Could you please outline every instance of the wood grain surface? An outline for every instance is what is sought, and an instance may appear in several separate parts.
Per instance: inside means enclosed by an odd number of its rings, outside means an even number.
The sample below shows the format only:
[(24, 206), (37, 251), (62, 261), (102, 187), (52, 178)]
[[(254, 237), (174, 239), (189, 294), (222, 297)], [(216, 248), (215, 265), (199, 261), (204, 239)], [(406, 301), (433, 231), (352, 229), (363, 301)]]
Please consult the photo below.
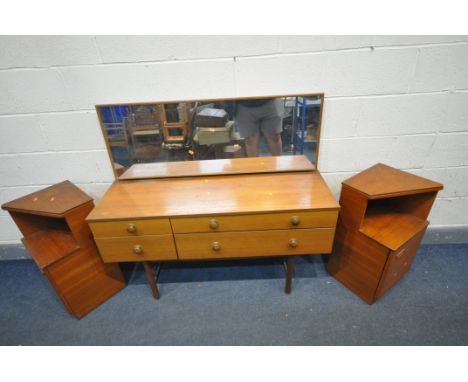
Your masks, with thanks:
[(426, 220), (437, 194), (443, 185), (381, 164), (378, 164), (343, 182), (340, 200), (341, 209), (339, 215), (334, 245), (327, 268), (332, 275), (368, 303), (371, 304), (389, 289), (407, 272), (417, 252), (420, 243), (429, 222)]
[(223, 159), (158, 163), (134, 164), (124, 173), (118, 178), (120, 180), (181, 177), (237, 174), (262, 173), (300, 171), (312, 171), (315, 167), (304, 155), (298, 156), (278, 156), (247, 158)]
[(390, 252), (389, 257), (386, 264), (380, 281), (374, 297), (375, 299), (379, 298), (394, 285), (397, 281), (403, 277), (410, 268), (413, 261), (417, 253), (418, 248), (424, 235), (426, 227), (416, 235), (415, 235), (400, 248), (396, 251)]
[(94, 207), (92, 199), (71, 183), (67, 181), (34, 193), (6, 204), (2, 207), (8, 210), (13, 219), (24, 236), (23, 241), (36, 263), (52, 285), (61, 301), (69, 312), (80, 319), (123, 288), (126, 284), (118, 264), (104, 264), (99, 256), (89, 227), (84, 219)]
[(155, 217), (166, 217), (257, 213), (293, 211), (304, 210), (336, 210), (340, 207), (319, 173), (315, 172), (301, 172), (223, 176), (196, 177), (190, 178), (173, 178), (115, 182), (106, 193), (96, 207), (87, 218), (87, 222), (125, 219), (137, 219)]
[[(146, 261), (157, 260), (177, 260), (176, 248), (175, 250), (173, 235), (153, 235), (129, 237), (96, 238), (96, 243), (102, 258), (106, 262)], [(135, 253), (134, 247), (138, 245), (141, 249), (141, 253)]]
[[(206, 233), (184, 234), (176, 234), (175, 237), (178, 255), (180, 260), (196, 259), (234, 258), (289, 255), (330, 253), (332, 247), (334, 232), (334, 228), (317, 228), (315, 229), (281, 230), (261, 231), (235, 232)], [(296, 240), (297, 246), (292, 248), (289, 243), (292, 239)], [(212, 249), (216, 242), (219, 246), (218, 250)]]
[[(171, 225), (169, 219), (151, 219), (141, 220), (137, 219), (129, 220), (123, 220), (108, 222), (94, 222), (88, 223), (91, 229), (95, 238), (106, 237), (134, 236), (149, 235), (172, 234)], [(131, 225), (132, 230), (128, 230)]]
[(37, 265), (41, 270), (53, 263), (67, 256), (80, 248), (77, 242), (73, 237), (71, 232), (67, 230), (51, 229), (46, 228), (22, 239), (24, 245), (33, 258)]
[(310, 212), (298, 211), (294, 211), (286, 213), (254, 214), (245, 215), (212, 216), (181, 218), (172, 218), (171, 223), (174, 233), (216, 232), (231, 231), (262, 230), (302, 228), (335, 227), (338, 214), (338, 210), (330, 211), (314, 211)]
[(65, 181), (9, 202), (2, 205), (2, 209), (14, 212), (24, 212), (32, 214), (55, 217), (62, 215), (79, 205), (90, 202), (93, 199), (69, 181)]
[(329, 260), (327, 268), (329, 273), (369, 304), (374, 301), (374, 295), (380, 280), (387, 258), (389, 250), (357, 231), (351, 232), (345, 228), (340, 218), (337, 225), (335, 238), (332, 253)]
[(409, 195), (426, 192), (437, 191), (443, 189), (443, 185), (428, 179), (420, 177), (404, 171), (379, 163), (344, 181), (343, 185), (351, 187), (355, 190), (364, 194), (370, 199), (380, 198), (384, 198), (392, 196)]
[(382, 209), (374, 209), (371, 213), (366, 215), (360, 230), (363, 234), (369, 237), (393, 251), (401, 247), (404, 243), (423, 230), (425, 230), (429, 222), (419, 218), (411, 214), (402, 212)]

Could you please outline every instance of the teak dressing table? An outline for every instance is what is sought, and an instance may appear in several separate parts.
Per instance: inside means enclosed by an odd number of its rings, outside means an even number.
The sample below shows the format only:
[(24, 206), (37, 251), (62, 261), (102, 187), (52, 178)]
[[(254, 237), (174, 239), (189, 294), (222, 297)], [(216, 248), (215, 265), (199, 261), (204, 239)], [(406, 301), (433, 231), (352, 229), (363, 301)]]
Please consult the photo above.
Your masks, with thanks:
[(87, 219), (104, 262), (143, 262), (154, 297), (159, 298), (157, 279), (152, 270), (151, 262), (158, 261), (224, 259), (272, 256), (287, 256), (286, 293), (290, 293), (294, 255), (331, 253), (339, 206), (320, 174), (304, 156), (285, 156), (163, 163), (133, 165), (108, 190)]

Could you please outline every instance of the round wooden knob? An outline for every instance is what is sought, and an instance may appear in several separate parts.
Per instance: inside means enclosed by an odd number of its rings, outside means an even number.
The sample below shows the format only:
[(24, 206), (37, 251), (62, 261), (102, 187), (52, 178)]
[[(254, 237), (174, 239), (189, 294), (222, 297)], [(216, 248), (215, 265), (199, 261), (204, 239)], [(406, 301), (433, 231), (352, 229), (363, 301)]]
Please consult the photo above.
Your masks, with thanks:
[(135, 225), (131, 223), (127, 225), (127, 232), (132, 233), (136, 232), (137, 228), (136, 225)]
[(298, 243), (297, 239), (293, 238), (292, 237), (289, 241), (289, 243), (288, 243), (290, 248), (296, 248), (298, 244)]
[(292, 216), (291, 220), (291, 224), (295, 226), (299, 225), (300, 223), (300, 218), (297, 216)]
[(210, 228), (215, 229), (217, 229), (219, 225), (216, 219), (214, 219), (214, 218), (210, 220), (209, 224)]
[(219, 251), (221, 248), (221, 246), (219, 242), (213, 242), (212, 245), (212, 249), (215, 251)]
[(139, 255), (143, 253), (143, 249), (141, 245), (137, 244), (138, 245), (134, 245), (133, 250), (134, 253)]

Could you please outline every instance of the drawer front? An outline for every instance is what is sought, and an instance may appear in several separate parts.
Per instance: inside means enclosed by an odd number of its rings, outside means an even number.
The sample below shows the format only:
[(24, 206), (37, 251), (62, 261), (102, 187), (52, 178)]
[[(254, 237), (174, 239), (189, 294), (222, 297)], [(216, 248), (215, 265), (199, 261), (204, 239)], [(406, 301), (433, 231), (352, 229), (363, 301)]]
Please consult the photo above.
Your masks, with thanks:
[(424, 229), (398, 249), (395, 251), (390, 251), (388, 260), (374, 298), (379, 298), (399, 280), (409, 269), (417, 253), (417, 251), (424, 235), (426, 229)]
[(136, 236), (145, 235), (154, 235), (171, 234), (172, 232), (169, 219), (150, 219), (146, 220), (125, 220), (102, 222), (88, 222), (95, 238), (104, 237)]
[(335, 227), (338, 214), (338, 210), (328, 211), (294, 212), (265, 214), (212, 216), (188, 218), (172, 218), (171, 221), (174, 233), (216, 232), (237, 231), (262, 230), (302, 228)]
[(100, 238), (96, 238), (96, 243), (102, 258), (104, 262), (146, 261), (155, 260), (166, 260), (177, 259), (177, 256), (172, 235), (152, 235), (154, 236)]
[(289, 255), (330, 253), (332, 248), (334, 233), (334, 228), (319, 228), (311, 229), (235, 232), (214, 233), (180, 234), (175, 235), (176, 243), (179, 259), (235, 258), (268, 256)]

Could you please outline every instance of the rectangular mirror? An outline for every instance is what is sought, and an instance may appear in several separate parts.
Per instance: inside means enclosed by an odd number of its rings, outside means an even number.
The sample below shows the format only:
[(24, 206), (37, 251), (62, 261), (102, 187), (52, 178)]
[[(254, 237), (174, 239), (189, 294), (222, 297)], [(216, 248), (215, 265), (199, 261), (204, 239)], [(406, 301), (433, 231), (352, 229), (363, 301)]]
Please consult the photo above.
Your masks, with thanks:
[(108, 151), (116, 177), (120, 177), (131, 168), (133, 172), (140, 164), (202, 160), (274, 156), (305, 155), (315, 167), (317, 162), (324, 97), (323, 93), (261, 97), (161, 102), (128, 104), (100, 105), (96, 107)]

